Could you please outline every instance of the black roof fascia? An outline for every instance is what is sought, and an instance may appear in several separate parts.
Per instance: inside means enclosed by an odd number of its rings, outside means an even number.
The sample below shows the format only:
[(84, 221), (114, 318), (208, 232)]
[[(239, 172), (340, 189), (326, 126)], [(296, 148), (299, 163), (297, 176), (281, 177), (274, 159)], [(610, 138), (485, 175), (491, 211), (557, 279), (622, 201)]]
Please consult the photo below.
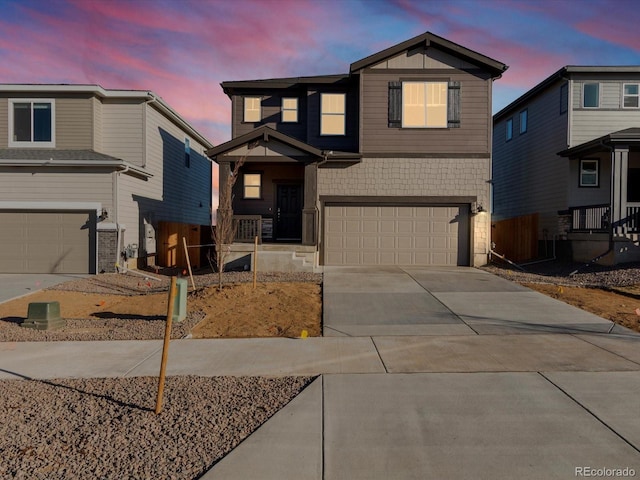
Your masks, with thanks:
[(351, 64), (350, 69), (350, 73), (356, 73), (360, 70), (382, 61), (403, 51), (422, 44), (426, 46), (434, 45), (459, 57), (461, 57), (485, 69), (491, 73), (493, 77), (498, 77), (508, 69), (508, 66), (498, 61), (450, 41), (436, 35), (430, 32), (426, 32), (422, 34), (364, 58)]
[(630, 128), (611, 133), (559, 152), (556, 154), (562, 157), (575, 158), (584, 155), (592, 154), (607, 149), (610, 145), (621, 144), (640, 144), (640, 128)]
[(320, 84), (324, 85), (331, 84), (339, 85), (347, 82), (351, 79), (349, 75), (341, 74), (329, 75), (305, 77), (292, 77), (267, 79), (232, 81), (225, 81), (220, 84), (225, 94), (231, 96), (239, 90), (253, 90), (276, 89), (287, 89), (297, 87), (301, 85)]

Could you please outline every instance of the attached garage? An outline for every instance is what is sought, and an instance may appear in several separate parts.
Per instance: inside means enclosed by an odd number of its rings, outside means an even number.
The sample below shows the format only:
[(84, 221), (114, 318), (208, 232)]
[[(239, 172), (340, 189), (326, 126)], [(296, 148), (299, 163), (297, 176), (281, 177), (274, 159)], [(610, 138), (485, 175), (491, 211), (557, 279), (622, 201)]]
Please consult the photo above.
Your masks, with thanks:
[(96, 216), (95, 211), (54, 212), (50, 211), (0, 211), (0, 273), (69, 273), (78, 274), (95, 272), (96, 233)]
[(469, 265), (470, 260), (469, 205), (345, 205), (324, 205), (324, 251), (323, 256), (325, 265)]

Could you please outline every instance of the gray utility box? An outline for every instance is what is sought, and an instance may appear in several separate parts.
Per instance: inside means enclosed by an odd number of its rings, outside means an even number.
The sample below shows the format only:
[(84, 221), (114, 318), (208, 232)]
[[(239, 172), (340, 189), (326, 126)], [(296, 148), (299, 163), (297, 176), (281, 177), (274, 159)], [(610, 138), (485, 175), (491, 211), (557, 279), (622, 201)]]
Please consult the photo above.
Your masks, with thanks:
[(53, 301), (49, 302), (37, 302), (29, 303), (27, 318), (21, 325), (22, 327), (43, 330), (52, 330), (60, 328), (66, 325), (66, 321), (60, 317), (60, 305), (58, 301)]
[(188, 283), (186, 279), (176, 279), (176, 296), (174, 302), (174, 306), (172, 320), (174, 322), (180, 322), (186, 318), (187, 298)]

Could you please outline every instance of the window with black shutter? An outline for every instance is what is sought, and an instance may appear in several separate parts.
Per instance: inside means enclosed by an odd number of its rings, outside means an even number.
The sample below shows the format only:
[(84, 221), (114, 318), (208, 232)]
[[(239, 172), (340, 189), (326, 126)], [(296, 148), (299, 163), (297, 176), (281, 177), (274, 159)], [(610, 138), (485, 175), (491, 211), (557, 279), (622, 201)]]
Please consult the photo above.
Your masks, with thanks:
[[(388, 83), (388, 124), (389, 128), (429, 128), (430, 126), (426, 120), (429, 113), (429, 108), (433, 108), (433, 103), (427, 98), (418, 93), (418, 99), (403, 99), (403, 82), (397, 81), (393, 81)], [(447, 85), (447, 103), (446, 107), (447, 117), (446, 128), (459, 128), (461, 123), (461, 109), (460, 105), (461, 91), (460, 82), (454, 81), (450, 81)], [(403, 108), (410, 108), (413, 113), (412, 116), (412, 123), (403, 125)], [(440, 84), (443, 82), (409, 82), (416, 88), (412, 89), (420, 92), (420, 84), (425, 85), (425, 91), (429, 92), (428, 85)], [(425, 120), (422, 122), (416, 120), (415, 112), (420, 110), (420, 108), (424, 108), (424, 116)], [(440, 109), (442, 107), (442, 103), (438, 101)], [(404, 104), (409, 101), (411, 105)], [(419, 106), (422, 101), (422, 107)]]

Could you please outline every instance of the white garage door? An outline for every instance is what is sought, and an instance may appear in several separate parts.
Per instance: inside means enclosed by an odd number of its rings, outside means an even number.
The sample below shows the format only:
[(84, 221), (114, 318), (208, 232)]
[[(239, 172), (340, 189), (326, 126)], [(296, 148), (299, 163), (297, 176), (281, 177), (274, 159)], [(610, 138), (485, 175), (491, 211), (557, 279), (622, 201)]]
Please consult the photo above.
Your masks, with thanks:
[(324, 265), (469, 265), (469, 223), (468, 206), (326, 206), (324, 226)]
[(91, 252), (95, 252), (95, 247), (91, 249), (91, 242), (95, 237), (95, 214), (88, 212), (17, 212), (0, 212), (0, 273), (90, 273)]

